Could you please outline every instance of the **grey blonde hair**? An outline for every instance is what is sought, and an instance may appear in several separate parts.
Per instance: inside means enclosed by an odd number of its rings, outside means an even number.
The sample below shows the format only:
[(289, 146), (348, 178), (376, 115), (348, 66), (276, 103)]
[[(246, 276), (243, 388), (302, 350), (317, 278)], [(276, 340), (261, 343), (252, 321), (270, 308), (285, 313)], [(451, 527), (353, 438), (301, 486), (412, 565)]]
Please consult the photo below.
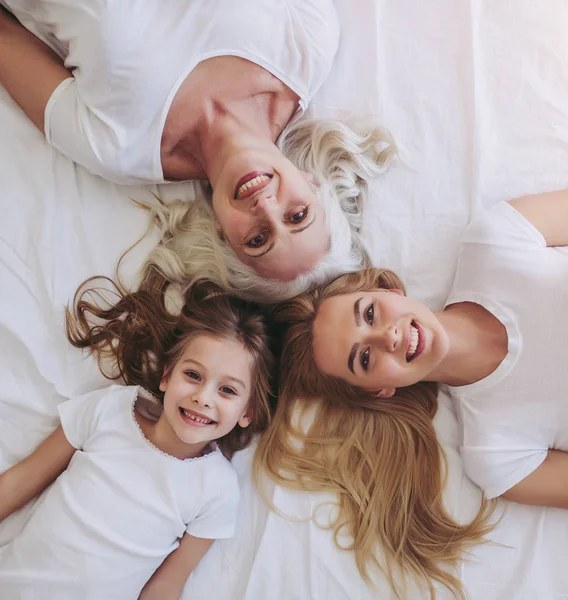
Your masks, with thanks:
[(278, 140), (278, 146), (284, 155), (298, 168), (312, 175), (320, 185), (315, 190), (323, 205), (330, 234), (330, 248), (326, 258), (313, 269), (288, 282), (264, 278), (240, 261), (233, 249), (221, 239), (216, 229), (214, 215), (210, 199), (201, 197), (191, 202), (177, 201), (151, 209), (152, 217), (161, 229), (161, 241), (151, 253), (143, 267), (143, 279), (161, 278), (186, 288), (201, 280), (209, 280), (231, 293), (249, 300), (274, 302), (291, 298), (344, 272), (353, 272), (368, 264), (368, 257), (360, 233), (362, 209), (368, 194), (368, 181), (387, 170), (394, 154), (394, 144), (389, 134), (384, 129), (369, 127), (365, 133), (357, 133), (354, 128), (334, 120), (306, 120), (290, 126)]

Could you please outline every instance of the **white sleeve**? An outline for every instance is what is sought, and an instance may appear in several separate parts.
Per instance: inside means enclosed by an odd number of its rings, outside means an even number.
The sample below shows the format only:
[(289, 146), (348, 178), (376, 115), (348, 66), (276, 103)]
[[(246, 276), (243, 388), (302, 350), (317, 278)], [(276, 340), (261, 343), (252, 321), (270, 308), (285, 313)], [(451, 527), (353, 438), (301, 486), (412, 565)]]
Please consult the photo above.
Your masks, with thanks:
[(517, 484), (538, 468), (544, 461), (548, 453), (548, 449), (533, 449), (510, 445), (501, 447), (477, 447), (467, 446), (460, 448), (465, 472), (471, 480), (481, 488), (488, 499), (498, 497)]
[(77, 82), (73, 76), (62, 81), (51, 96), (46, 106), (44, 117), (44, 131), (48, 143), (73, 161), (84, 166), (93, 173), (110, 180), (116, 180), (116, 176), (105, 165), (103, 156), (115, 155), (117, 162), (120, 158), (117, 147), (112, 140), (112, 133), (109, 128), (85, 103), (81, 98)]
[(194, 519), (187, 524), (186, 529), (187, 533), (195, 537), (209, 539), (219, 539), (232, 537), (234, 534), (240, 495), (238, 480), (236, 473), (232, 469), (228, 478), (224, 472), (222, 476), (226, 477), (226, 484), (218, 488), (215, 495), (210, 498), (205, 504), (202, 510)]
[(539, 230), (508, 202), (501, 201), (497, 203), (474, 218), (467, 227), (462, 238), (462, 243), (486, 244), (519, 250), (532, 250), (536, 248), (544, 248), (548, 245)]
[(62, 428), (67, 439), (72, 446), (78, 450), (82, 449), (86, 441), (95, 430), (102, 405), (106, 399), (111, 388), (105, 388), (101, 390), (96, 390), (62, 403), (58, 406), (58, 410)]

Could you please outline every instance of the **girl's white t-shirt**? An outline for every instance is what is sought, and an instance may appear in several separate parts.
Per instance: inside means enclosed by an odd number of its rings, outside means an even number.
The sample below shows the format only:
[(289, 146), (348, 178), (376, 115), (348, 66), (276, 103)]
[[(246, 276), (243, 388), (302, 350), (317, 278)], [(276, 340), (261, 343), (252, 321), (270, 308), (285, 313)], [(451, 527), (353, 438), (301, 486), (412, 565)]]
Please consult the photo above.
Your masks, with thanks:
[(211, 539), (225, 538), (233, 535), (237, 514), (239, 491), (237, 475), (230, 463), (215, 445), (211, 453), (195, 459), (179, 460), (160, 451), (146, 439), (135, 420), (133, 411), (138, 410), (156, 418), (162, 407), (141, 389), (134, 386), (112, 386), (63, 403), (59, 408), (62, 427), (68, 440), (77, 450), (68, 467), (36, 503), (21, 533), (0, 551), (0, 595), (1, 599), (34, 598), (45, 600), (136, 600), (142, 588), (167, 555), (177, 548), (179, 541), (186, 531), (193, 536)]
[(566, 359), (566, 340), (568, 336), (568, 248), (549, 248), (540, 232), (510, 204), (501, 202), (483, 214), (468, 226), (461, 244), (456, 278), (446, 305), (468, 301), (482, 305), (506, 327), (508, 338), (508, 354), (498, 368), (487, 377), (471, 385), (448, 388), (456, 405), (462, 431), (461, 451), (465, 472), (491, 498), (499, 496), (518, 483), (542, 464), (549, 449), (568, 451), (568, 363)]
[(174, 96), (185, 79), (198, 63), (208, 58), (231, 55), (243, 58), (261, 66), (278, 78), (299, 96), (298, 118), (329, 73), (339, 42), (339, 24), (333, 0), (181, 0), (166, 3), (157, 0), (3, 0), (25, 25), (47, 42), (65, 58), (65, 66), (73, 71), (73, 77), (62, 82), (50, 98), (45, 111), (45, 133), (49, 142), (67, 156), (108, 180), (123, 184), (164, 182), (159, 150), (165, 121)]

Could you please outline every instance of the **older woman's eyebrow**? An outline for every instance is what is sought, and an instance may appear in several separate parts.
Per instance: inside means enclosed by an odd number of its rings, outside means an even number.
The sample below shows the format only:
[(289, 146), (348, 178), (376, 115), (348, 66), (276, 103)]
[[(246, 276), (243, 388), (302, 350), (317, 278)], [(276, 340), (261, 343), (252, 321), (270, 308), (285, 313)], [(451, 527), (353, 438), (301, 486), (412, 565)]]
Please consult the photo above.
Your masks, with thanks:
[[(309, 228), (315, 221), (317, 217), (313, 216), (315, 217), (307, 224), (303, 227), (298, 229), (293, 230), (292, 229), (290, 233), (294, 234), (302, 232)], [(252, 258), (259, 258), (265, 255), (273, 249), (275, 245), (274, 241), (273, 243), (270, 244), (268, 248), (259, 254), (253, 255), (248, 255)]]
[(304, 227), (296, 229), (290, 231), (291, 234), (296, 234), (304, 231), (310, 227), (315, 221), (316, 220), (316, 216), (314, 216), (314, 218), (307, 224)]
[(259, 254), (249, 254), (248, 256), (251, 258), (259, 258), (265, 255), (269, 252), (274, 248), (275, 244), (273, 241), (267, 248), (267, 249), (262, 252)]

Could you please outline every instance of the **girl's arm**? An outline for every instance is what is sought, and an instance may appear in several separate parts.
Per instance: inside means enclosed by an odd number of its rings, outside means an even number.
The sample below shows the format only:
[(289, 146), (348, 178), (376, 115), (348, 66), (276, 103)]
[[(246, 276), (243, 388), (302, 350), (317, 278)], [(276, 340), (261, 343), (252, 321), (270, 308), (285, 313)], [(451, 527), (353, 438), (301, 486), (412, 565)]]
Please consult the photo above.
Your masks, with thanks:
[(170, 554), (156, 571), (144, 587), (138, 600), (179, 600), (188, 577), (211, 546), (214, 540), (194, 537), (186, 533), (183, 537), (177, 549)]
[(544, 462), (534, 471), (519, 483), (503, 494), (503, 498), (517, 503), (568, 509), (568, 454), (560, 451), (550, 450)]
[(568, 246), (568, 190), (558, 191), (522, 197), (508, 202), (538, 229), (545, 239), (548, 246)]
[(60, 58), (46, 45), (26, 29), (0, 6), (0, 83), (7, 91), (37, 127), (44, 133), (44, 113), (49, 98), (60, 83), (71, 76), (70, 72), (64, 67)]
[(40, 493), (65, 470), (76, 450), (68, 441), (60, 425), (30, 456), (29, 456), (0, 475), (0, 522)]

